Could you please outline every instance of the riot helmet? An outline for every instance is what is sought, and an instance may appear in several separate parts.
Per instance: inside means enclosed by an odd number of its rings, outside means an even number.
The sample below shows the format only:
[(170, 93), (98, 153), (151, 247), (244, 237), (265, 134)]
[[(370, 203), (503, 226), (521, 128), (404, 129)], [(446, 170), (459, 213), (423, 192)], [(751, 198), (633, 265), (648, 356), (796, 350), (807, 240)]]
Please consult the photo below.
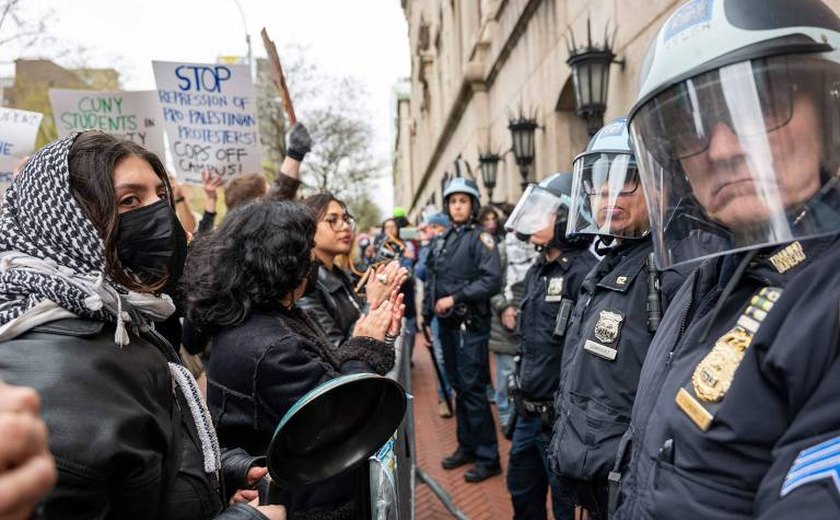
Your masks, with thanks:
[(643, 63), (638, 99), (630, 113), (630, 131), (648, 204), (658, 265), (662, 267), (718, 255), (840, 232), (840, 195), (837, 178), (840, 165), (840, 17), (819, 0), (693, 0), (682, 5), (670, 16), (651, 43)]
[(588, 244), (588, 239), (581, 237), (566, 239), (566, 227), (570, 209), (572, 188), (572, 173), (554, 173), (537, 184), (530, 184), (521, 197), (506, 222), (505, 229), (510, 232), (514, 232), (519, 239), (525, 241), (531, 240), (532, 236), (553, 225), (553, 234), (542, 243), (534, 244), (539, 247), (544, 246), (560, 249), (582, 246)]
[(650, 226), (642, 189), (640, 184), (636, 159), (632, 151), (626, 118), (620, 118), (608, 123), (593, 136), (584, 152), (576, 157), (573, 164), (574, 174), (570, 215), (566, 233), (571, 236), (580, 234), (625, 239), (637, 239), (649, 233)]
[(471, 200), (471, 218), (474, 219), (477, 217), (480, 204), (480, 193), (477, 185), (475, 181), (462, 177), (455, 177), (447, 184), (443, 192), (443, 196), (445, 212), (453, 222), (455, 221), (450, 213), (449, 206), (449, 199), (452, 194), (461, 193), (468, 195)]

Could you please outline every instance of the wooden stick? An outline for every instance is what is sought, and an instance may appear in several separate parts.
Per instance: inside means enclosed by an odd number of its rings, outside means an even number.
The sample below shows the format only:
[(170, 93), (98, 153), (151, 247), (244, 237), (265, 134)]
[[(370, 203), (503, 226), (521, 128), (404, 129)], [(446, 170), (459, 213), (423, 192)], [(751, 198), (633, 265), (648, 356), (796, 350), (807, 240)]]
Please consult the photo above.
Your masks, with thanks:
[(266, 29), (264, 27), (261, 31), (261, 35), (268, 57), (273, 81), (281, 96), (285, 110), (291, 127), (297, 122), (293, 104), (288, 90), (280, 61), (274, 42), (269, 39)]

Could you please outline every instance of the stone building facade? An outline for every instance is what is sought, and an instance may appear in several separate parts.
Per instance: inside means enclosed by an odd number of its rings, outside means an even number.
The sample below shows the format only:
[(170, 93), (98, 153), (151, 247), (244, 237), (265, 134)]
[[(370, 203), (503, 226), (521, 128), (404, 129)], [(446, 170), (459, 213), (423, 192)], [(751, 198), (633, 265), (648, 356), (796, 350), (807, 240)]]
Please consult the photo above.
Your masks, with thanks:
[[(512, 147), (508, 121), (522, 111), (527, 115), (536, 114), (540, 126), (535, 135), (536, 154), (531, 176), (533, 181), (559, 171), (570, 171), (573, 157), (585, 148), (589, 138), (585, 121), (575, 113), (575, 103), (568, 57), (568, 42), (573, 35), (579, 47), (586, 36), (587, 20), (591, 23), (593, 41), (600, 43), (615, 30), (614, 52), (625, 64), (611, 66), (605, 121), (624, 115), (634, 102), (642, 59), (651, 39), (664, 21), (684, 0), (401, 0), (408, 21), (412, 68), (410, 97), (399, 100), (394, 166), (395, 203), (417, 216), (426, 204), (441, 205), (441, 181), (448, 175), (469, 175), (470, 169), (483, 190), (482, 201), (488, 201), (478, 169), (478, 151), (504, 152)], [(515, 202), (521, 193), (520, 174), (512, 153), (503, 155), (493, 200)], [(825, 0), (835, 11), (840, 12), (840, 0)]]

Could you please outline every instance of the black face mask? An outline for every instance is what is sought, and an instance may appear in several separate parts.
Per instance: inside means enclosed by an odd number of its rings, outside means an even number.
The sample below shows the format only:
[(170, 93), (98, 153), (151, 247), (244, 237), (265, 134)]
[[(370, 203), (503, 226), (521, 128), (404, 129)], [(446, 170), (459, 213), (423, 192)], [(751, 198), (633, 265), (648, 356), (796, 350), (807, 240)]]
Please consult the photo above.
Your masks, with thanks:
[(143, 282), (153, 284), (167, 278), (166, 288), (163, 292), (170, 292), (182, 274), (187, 252), (187, 243), (186, 234), (177, 217), (167, 200), (163, 199), (150, 205), (127, 212), (119, 216), (117, 243), (120, 262)]

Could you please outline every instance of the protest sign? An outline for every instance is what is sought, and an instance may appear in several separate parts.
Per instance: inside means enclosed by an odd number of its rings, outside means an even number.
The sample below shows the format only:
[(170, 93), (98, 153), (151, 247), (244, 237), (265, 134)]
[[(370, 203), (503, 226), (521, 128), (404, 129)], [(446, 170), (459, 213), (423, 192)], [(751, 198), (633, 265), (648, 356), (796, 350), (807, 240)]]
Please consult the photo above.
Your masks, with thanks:
[(22, 159), (33, 152), (39, 128), (43, 115), (40, 113), (0, 107), (0, 194), (2, 194), (11, 182), (13, 169)]
[(227, 179), (239, 174), (262, 172), (262, 166), (255, 98), (248, 65), (179, 63), (175, 62), (152, 62), (170, 150), (180, 181), (195, 184), (201, 184), (201, 171), (206, 169)]
[(58, 136), (63, 137), (76, 130), (96, 129), (125, 138), (143, 146), (158, 155), (161, 160), (165, 160), (164, 132), (156, 91), (98, 91), (55, 89), (50, 89), (49, 94)]

